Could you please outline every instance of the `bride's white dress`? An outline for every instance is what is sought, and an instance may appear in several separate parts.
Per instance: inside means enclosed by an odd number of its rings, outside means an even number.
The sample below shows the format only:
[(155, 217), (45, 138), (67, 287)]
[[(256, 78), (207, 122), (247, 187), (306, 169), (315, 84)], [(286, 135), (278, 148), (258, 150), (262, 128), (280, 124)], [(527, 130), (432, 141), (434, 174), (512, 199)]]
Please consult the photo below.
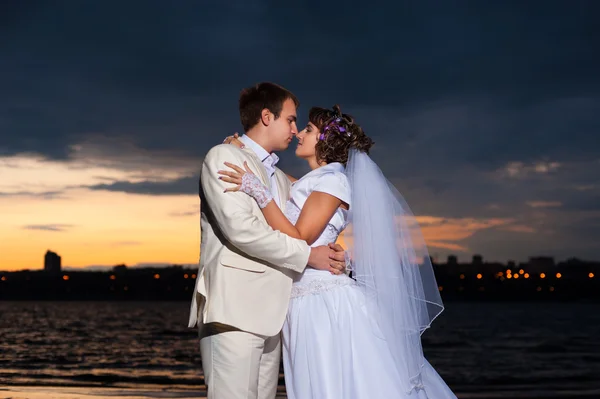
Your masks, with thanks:
[[(284, 371), (288, 399), (388, 399), (403, 398), (436, 399), (457, 398), (427, 361), (422, 376), (424, 389), (415, 390), (408, 394), (401, 388), (392, 358), (385, 341), (374, 334), (366, 309), (364, 295), (353, 279), (345, 275), (334, 276), (328, 272), (308, 268), (293, 284), (289, 309), (282, 331)], [(328, 193), (350, 204), (350, 189), (342, 163), (332, 163), (314, 170), (292, 185), (290, 199), (286, 205), (285, 215), (295, 225), (306, 199), (314, 191)], [(348, 212), (340, 208), (336, 212), (322, 234), (311, 246), (325, 245), (335, 242), (347, 224)]]

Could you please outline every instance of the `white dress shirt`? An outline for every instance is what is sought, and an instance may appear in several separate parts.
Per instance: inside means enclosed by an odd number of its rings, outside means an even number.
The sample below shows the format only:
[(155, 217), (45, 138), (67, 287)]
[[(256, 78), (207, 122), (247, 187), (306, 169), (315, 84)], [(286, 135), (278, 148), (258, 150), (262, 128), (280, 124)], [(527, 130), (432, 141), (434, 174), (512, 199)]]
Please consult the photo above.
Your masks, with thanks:
[[(269, 189), (277, 205), (281, 208), (278, 191), (277, 182), (275, 175), (275, 166), (279, 160), (279, 157), (273, 153), (269, 154), (266, 150), (245, 134), (238, 138), (245, 145), (249, 148), (258, 156), (265, 168), (270, 179)], [(244, 165), (238, 165), (242, 167)]]

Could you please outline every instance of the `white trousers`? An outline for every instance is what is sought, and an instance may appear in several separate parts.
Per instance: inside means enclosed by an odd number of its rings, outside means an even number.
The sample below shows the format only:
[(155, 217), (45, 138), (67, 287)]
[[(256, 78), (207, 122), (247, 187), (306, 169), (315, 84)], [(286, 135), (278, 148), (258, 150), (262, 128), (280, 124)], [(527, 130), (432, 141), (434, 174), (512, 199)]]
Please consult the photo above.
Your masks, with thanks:
[(274, 399), (277, 391), (281, 351), (280, 335), (265, 338), (260, 336), (215, 323), (211, 323), (203, 326), (201, 333), (200, 346), (203, 370), (207, 387), (207, 399)]

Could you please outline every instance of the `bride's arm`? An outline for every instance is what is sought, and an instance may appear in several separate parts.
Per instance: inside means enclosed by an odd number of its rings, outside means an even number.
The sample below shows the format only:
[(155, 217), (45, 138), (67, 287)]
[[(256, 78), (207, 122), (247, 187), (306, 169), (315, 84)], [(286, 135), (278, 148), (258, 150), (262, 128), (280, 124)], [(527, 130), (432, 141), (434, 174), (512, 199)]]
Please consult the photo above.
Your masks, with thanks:
[(249, 168), (247, 164), (244, 164), (245, 170), (236, 165), (226, 162), (226, 166), (232, 168), (234, 172), (219, 170), (219, 179), (237, 185), (224, 191), (241, 191), (251, 196), (257, 201), (268, 224), (274, 229), (294, 238), (302, 239), (310, 245), (315, 242), (340, 206), (348, 207), (348, 205), (338, 198), (330, 194), (317, 191), (310, 194), (303, 207), (300, 215), (295, 225), (290, 222), (274, 201), (269, 190)]
[(278, 230), (291, 237), (301, 239), (305, 241), (310, 245), (315, 242), (322, 233), (336, 211), (342, 204), (341, 200), (332, 195), (320, 192), (314, 192), (309, 195), (302, 209), (298, 220), (294, 226), (272, 199), (262, 210), (264, 216), (267, 222), (274, 230)]

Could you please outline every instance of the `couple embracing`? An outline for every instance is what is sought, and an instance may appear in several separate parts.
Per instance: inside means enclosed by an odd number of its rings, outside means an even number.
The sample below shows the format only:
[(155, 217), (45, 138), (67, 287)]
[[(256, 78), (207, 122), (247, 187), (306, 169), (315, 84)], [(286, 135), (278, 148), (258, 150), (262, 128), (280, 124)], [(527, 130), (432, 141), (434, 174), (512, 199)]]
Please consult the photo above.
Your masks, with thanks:
[[(281, 353), (283, 357), (286, 390), (289, 399), (353, 399), (416, 398), (443, 399), (456, 397), (423, 356), (421, 335), (442, 311), (443, 307), (427, 251), (417, 223), (403, 199), (367, 154), (373, 142), (351, 116), (341, 112), (339, 107), (310, 109), (307, 126), (299, 132), (296, 112), (299, 102), (293, 93), (273, 83), (261, 83), (242, 91), (239, 101), (240, 118), (245, 133), (211, 149), (204, 158), (200, 179), (201, 217), (201, 254), (189, 325), (199, 327), (202, 362), (209, 399), (273, 399), (276, 394)], [(312, 171), (297, 180), (275, 167), (279, 159), (275, 153), (286, 149), (295, 136), (298, 142), (295, 155), (305, 160)], [(336, 243), (342, 231), (346, 249)]]

